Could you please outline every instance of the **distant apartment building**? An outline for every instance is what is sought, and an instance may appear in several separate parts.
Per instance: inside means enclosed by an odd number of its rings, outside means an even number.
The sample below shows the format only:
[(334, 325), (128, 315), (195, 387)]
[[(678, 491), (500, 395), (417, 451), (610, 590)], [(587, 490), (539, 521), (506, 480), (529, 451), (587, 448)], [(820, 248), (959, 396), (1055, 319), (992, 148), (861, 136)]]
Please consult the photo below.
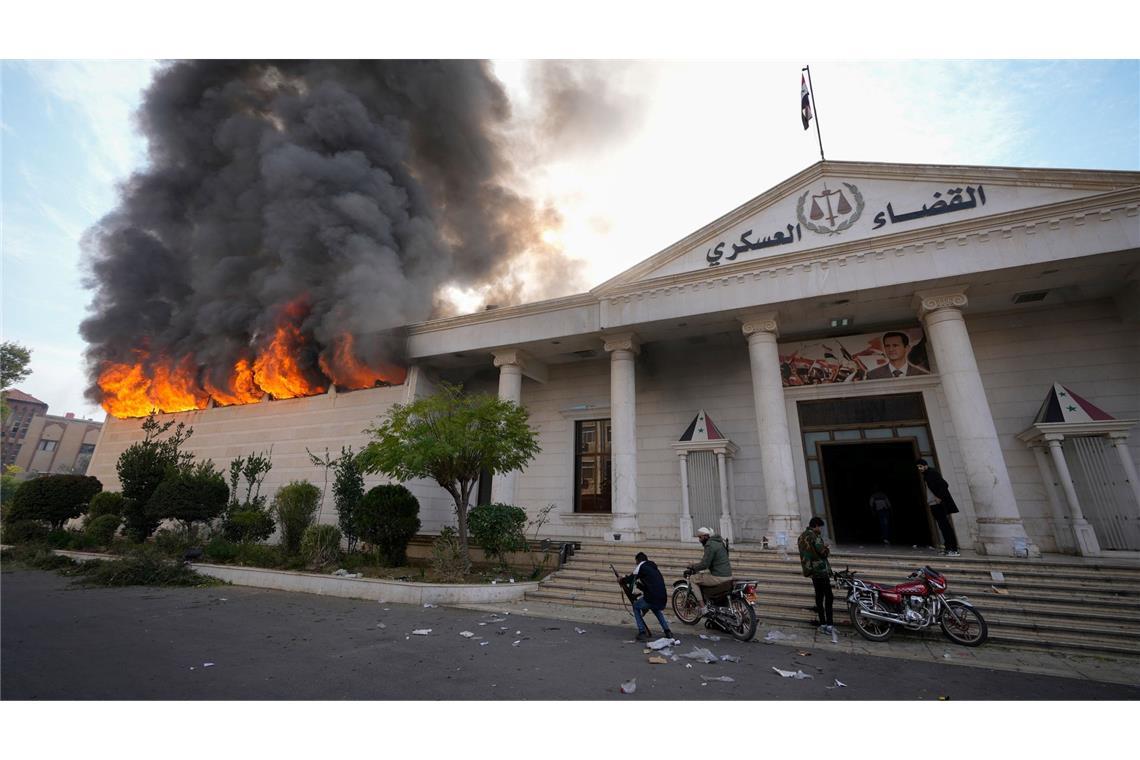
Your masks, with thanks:
[(10, 411), (10, 415), (3, 421), (2, 437), (0, 441), (0, 464), (7, 466), (15, 464), (19, 450), (29, 430), (34, 417), (47, 415), (48, 404), (17, 389), (8, 389), (1, 394)]
[(65, 416), (47, 415), (38, 415), (31, 420), (22, 444), (13, 462), (24, 471), (20, 477), (33, 477), (37, 474), (85, 474), (98, 440), (103, 423), (85, 419), (76, 419), (74, 414), (68, 412)]

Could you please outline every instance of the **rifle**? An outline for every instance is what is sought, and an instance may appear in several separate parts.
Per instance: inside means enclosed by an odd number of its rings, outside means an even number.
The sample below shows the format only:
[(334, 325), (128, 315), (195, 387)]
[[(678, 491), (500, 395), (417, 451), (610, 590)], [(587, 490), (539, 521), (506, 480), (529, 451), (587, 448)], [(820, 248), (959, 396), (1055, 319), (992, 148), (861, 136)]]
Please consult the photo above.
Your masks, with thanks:
[(626, 586), (618, 572), (611, 563), (609, 566), (614, 574), (617, 581), (622, 590), (624, 595), (629, 602), (631, 606), (634, 604), (637, 598), (633, 593), (631, 588)]

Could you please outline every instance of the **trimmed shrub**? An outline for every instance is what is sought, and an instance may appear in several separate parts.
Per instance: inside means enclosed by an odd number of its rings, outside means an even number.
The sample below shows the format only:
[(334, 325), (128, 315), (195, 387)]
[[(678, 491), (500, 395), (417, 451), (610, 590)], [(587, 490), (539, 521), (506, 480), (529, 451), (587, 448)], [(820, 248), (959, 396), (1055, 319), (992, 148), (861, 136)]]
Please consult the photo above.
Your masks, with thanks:
[(267, 568), (277, 568), (285, 565), (285, 559), (279, 547), (256, 543), (239, 544), (235, 560), (238, 565)]
[(222, 526), (222, 531), (225, 538), (231, 542), (246, 543), (264, 541), (272, 535), (275, 529), (275, 523), (272, 515), (261, 509), (252, 507), (245, 509), (238, 509), (230, 512), (226, 517)]
[(156, 532), (153, 538), (154, 546), (165, 556), (181, 560), (189, 549), (196, 544), (196, 540), (188, 535), (187, 531), (165, 528)]
[(95, 477), (72, 475), (46, 475), (23, 483), (16, 494), (9, 517), (11, 521), (28, 519), (48, 521), (54, 529), (60, 529), (70, 519), (83, 514), (94, 495), (102, 490), (102, 484)]
[(467, 568), (467, 560), (459, 540), (458, 534), (454, 527), (448, 526), (442, 529), (440, 536), (436, 538), (432, 545), (432, 567), (439, 579), (445, 582), (458, 582), (462, 580)]
[(146, 506), (148, 516), (157, 519), (172, 519), (183, 523), (188, 533), (193, 523), (210, 521), (218, 517), (225, 511), (229, 496), (229, 490), (221, 474), (214, 470), (211, 462), (207, 461), (192, 468), (173, 473), (159, 484)]
[(279, 489), (274, 499), (273, 512), (281, 532), (281, 545), (288, 554), (296, 554), (300, 549), (301, 540), (305, 530), (312, 524), (318, 508), (322, 492), (316, 486), (304, 481), (294, 481)]
[(125, 504), (123, 495), (119, 492), (107, 491), (102, 491), (92, 497), (84, 519), (85, 526), (89, 525), (100, 516), (111, 515), (122, 517)]
[(381, 562), (393, 567), (406, 564), (406, 547), (420, 528), (421, 523), (418, 517), (420, 503), (404, 485), (380, 485), (368, 491), (358, 505), (356, 517), (358, 535), (376, 548)]
[(100, 546), (107, 546), (112, 542), (121, 522), (121, 517), (115, 514), (102, 514), (89, 521), (85, 529), (86, 534), (91, 541)]
[(472, 536), (483, 549), (485, 558), (498, 560), (500, 565), (505, 564), (506, 553), (524, 550), (527, 545), (524, 531), (527, 517), (523, 509), (510, 505), (496, 503), (477, 506), (468, 513), (468, 526)]
[(226, 563), (234, 561), (237, 557), (239, 552), (239, 545), (232, 542), (221, 537), (216, 537), (207, 544), (204, 550), (205, 558), (215, 562)]
[(335, 562), (339, 557), (342, 534), (338, 527), (325, 524), (312, 525), (305, 530), (301, 544), (301, 554), (310, 565), (318, 567)]
[(42, 543), (46, 541), (50, 531), (49, 527), (43, 522), (37, 520), (17, 519), (3, 523), (3, 542), (13, 544), (23, 544)]
[(200, 586), (217, 585), (222, 582), (200, 575), (181, 563), (168, 559), (153, 547), (140, 547), (121, 559), (109, 561), (99, 560), (79, 564), (67, 574), (77, 576), (82, 584), (114, 587), (140, 585), (165, 586)]

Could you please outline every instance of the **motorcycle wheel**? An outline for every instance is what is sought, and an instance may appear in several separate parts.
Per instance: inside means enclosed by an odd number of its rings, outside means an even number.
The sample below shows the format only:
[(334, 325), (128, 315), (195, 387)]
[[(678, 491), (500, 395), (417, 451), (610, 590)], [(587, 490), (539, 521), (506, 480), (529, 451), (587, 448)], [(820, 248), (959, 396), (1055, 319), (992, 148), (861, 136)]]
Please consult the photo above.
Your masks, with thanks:
[(954, 642), (964, 646), (979, 646), (988, 639), (988, 627), (983, 617), (976, 609), (959, 601), (950, 600), (946, 602), (939, 620), (943, 633)]
[[(857, 603), (848, 603), (849, 616), (854, 627), (863, 637), (869, 640), (879, 642), (885, 641), (890, 638), (894, 630), (894, 626), (889, 623), (863, 616), (861, 609)], [(877, 612), (888, 612), (881, 603), (876, 603), (873, 609)]]
[(758, 624), (757, 616), (753, 607), (742, 599), (733, 599), (731, 603), (733, 612), (739, 617), (741, 622), (729, 631), (730, 635), (737, 640), (745, 642), (749, 641), (754, 637)]
[(675, 590), (672, 597), (672, 607), (675, 614), (681, 622), (688, 625), (692, 625), (698, 622), (701, 617), (701, 610), (696, 598), (689, 589), (682, 587)]

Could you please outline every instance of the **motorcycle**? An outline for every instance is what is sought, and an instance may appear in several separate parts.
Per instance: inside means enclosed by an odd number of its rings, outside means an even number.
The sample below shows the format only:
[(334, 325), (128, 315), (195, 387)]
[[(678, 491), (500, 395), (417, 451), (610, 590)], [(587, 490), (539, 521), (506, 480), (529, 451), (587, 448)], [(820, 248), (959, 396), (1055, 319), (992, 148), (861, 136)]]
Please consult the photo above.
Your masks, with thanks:
[(683, 623), (693, 626), (705, 617), (707, 628), (720, 630), (741, 641), (750, 641), (754, 636), (759, 622), (754, 607), (757, 600), (756, 591), (757, 581), (730, 580), (714, 586), (702, 586), (703, 595), (712, 608), (708, 611), (703, 610), (692, 590), (689, 579), (690, 573), (686, 571), (683, 579), (673, 582), (672, 607), (677, 618)]
[(938, 622), (944, 634), (953, 641), (964, 646), (979, 646), (988, 639), (988, 627), (981, 613), (964, 597), (946, 598), (947, 583), (944, 575), (927, 566), (910, 573), (907, 582), (893, 586), (867, 582), (855, 577), (857, 573), (849, 569), (832, 573), (840, 587), (848, 590), (847, 605), (852, 624), (863, 637), (872, 641), (887, 641), (897, 625), (910, 630), (922, 630)]

